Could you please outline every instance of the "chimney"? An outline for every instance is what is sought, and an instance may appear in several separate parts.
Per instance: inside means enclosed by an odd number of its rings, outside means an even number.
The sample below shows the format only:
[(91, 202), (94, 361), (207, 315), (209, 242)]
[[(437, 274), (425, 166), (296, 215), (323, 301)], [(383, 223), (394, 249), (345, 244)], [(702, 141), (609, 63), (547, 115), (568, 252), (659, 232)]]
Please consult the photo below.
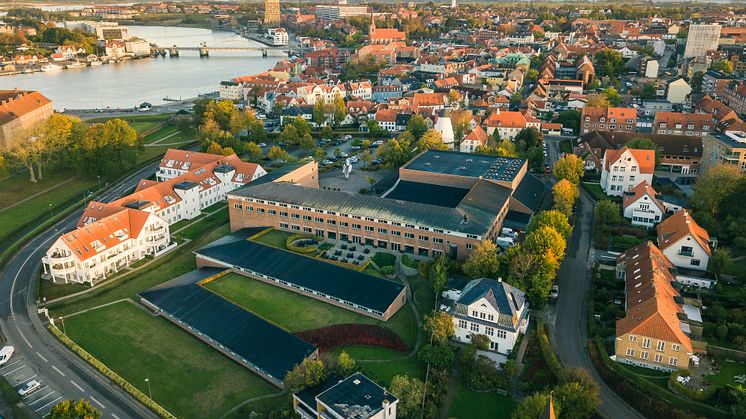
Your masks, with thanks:
[(468, 222), (468, 215), (466, 214), (464, 214), (462, 222), (462, 224), (467, 224)]

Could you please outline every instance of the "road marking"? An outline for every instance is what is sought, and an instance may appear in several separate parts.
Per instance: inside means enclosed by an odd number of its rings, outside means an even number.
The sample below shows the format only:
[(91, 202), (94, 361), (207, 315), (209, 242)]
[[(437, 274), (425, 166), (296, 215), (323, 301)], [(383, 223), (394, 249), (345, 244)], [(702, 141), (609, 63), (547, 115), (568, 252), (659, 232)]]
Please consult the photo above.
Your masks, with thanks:
[(92, 401), (93, 401), (100, 406), (101, 406), (102, 409), (105, 409), (105, 406), (100, 402), (92, 396), (90, 397)]
[(3, 367), (4, 368), (0, 368), (0, 371), (4, 370), (8, 368), (21, 362), (23, 361), (19, 359), (19, 360), (16, 361)]
[(65, 374), (55, 366), (53, 364), (52, 369), (53, 369), (62, 376), (63, 376), (64, 378)]
[(33, 410), (36, 412), (38, 412), (48, 406), (62, 399), (62, 398), (60, 395), (58, 398), (42, 406), (37, 409)]
[(9, 375), (17, 371), (26, 367), (25, 363), (24, 365), (21, 366), (13, 370), (2, 374), (6, 376)]
[(82, 392), (85, 392), (85, 390), (80, 386), (72, 380), (70, 380), (70, 383), (74, 386), (79, 390)]
[(112, 413), (111, 415), (116, 419), (120, 419), (116, 414)]
[(50, 392), (38, 399), (32, 402), (28, 403), (26, 403), (30, 406), (36, 403), (37, 403), (47, 397), (56, 393), (53, 391)]
[(21, 383), (27, 383), (34, 379), (37, 375), (38, 374), (36, 374), (32, 375), (32, 376), (22, 380)]
[(35, 353), (45, 362), (48, 362), (48, 360), (42, 355), (38, 352)]

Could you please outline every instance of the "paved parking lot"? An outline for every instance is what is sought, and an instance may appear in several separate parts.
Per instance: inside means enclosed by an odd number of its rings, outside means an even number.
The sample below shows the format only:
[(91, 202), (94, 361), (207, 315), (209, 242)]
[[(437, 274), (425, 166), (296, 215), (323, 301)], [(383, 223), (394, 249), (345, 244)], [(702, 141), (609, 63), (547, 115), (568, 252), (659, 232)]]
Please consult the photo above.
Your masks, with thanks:
[(17, 390), (33, 380), (38, 380), (41, 384), (41, 388), (23, 398), (24, 403), (37, 414), (42, 417), (48, 415), (52, 408), (63, 399), (62, 395), (49, 386), (38, 375), (37, 371), (27, 364), (23, 355), (16, 353), (7, 364), (0, 368), (0, 374)]

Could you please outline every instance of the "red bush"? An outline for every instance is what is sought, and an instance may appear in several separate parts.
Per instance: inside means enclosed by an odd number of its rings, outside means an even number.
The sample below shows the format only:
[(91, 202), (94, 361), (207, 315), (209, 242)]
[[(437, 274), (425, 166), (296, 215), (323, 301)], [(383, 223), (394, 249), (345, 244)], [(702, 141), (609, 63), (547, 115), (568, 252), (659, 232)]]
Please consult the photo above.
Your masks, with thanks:
[(339, 324), (316, 329), (307, 330), (296, 333), (298, 337), (318, 347), (320, 351), (324, 352), (339, 346), (357, 344), (381, 347), (397, 351), (404, 352), (408, 350), (407, 344), (394, 332), (388, 328), (376, 325), (366, 324)]

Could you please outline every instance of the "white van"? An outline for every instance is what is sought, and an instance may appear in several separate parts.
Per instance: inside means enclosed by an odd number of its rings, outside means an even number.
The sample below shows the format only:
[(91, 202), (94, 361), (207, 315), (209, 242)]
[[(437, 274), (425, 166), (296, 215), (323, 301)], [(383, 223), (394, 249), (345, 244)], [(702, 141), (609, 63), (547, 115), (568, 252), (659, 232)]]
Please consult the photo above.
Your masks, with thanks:
[(515, 245), (515, 243), (513, 239), (509, 237), (500, 236), (495, 240), (495, 244), (504, 249), (506, 249)]
[(4, 365), (10, 359), (14, 352), (14, 347), (12, 346), (6, 346), (1, 349), (0, 350), (0, 366)]
[(506, 236), (515, 239), (518, 235), (515, 231), (510, 228), (504, 227), (501, 230), (501, 236)]

